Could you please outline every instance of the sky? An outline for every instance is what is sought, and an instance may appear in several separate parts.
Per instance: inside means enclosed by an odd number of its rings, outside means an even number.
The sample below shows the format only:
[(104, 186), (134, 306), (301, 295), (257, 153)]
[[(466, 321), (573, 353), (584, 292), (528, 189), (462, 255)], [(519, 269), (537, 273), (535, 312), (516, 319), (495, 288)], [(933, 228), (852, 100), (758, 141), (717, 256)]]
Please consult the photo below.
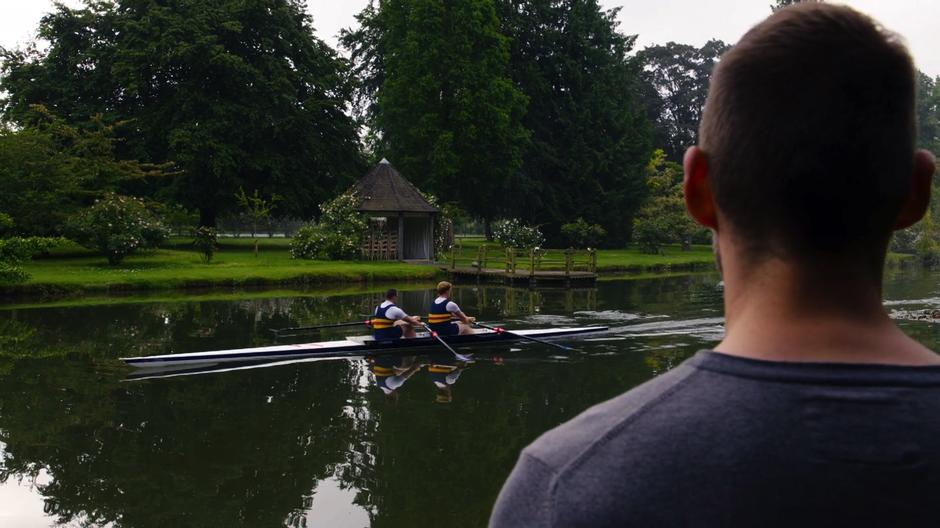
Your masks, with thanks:
[[(771, 0), (600, 0), (605, 8), (621, 7), (619, 18), (621, 32), (638, 35), (638, 48), (672, 41), (696, 45), (701, 45), (711, 38), (718, 38), (732, 44), (754, 24), (769, 14)], [(835, 2), (848, 4), (880, 21), (885, 27), (902, 35), (907, 42), (918, 68), (933, 76), (940, 74), (940, 0), (842, 0)], [(11, 47), (24, 43), (34, 36), (36, 27), (41, 16), (52, 9), (53, 0), (0, 0), (0, 46)], [(315, 28), (318, 36), (335, 47), (339, 30), (355, 25), (354, 17), (369, 0), (307, 0), (308, 9), (313, 16)], [(78, 0), (60, 0), (67, 5), (78, 5)]]

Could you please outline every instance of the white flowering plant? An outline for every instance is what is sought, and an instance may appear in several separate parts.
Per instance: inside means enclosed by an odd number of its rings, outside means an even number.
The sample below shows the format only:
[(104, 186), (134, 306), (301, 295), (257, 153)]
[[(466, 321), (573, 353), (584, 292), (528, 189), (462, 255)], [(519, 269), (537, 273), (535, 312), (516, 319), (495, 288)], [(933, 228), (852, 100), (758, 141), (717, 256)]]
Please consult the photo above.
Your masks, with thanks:
[(518, 219), (504, 219), (494, 222), (492, 226), (493, 238), (504, 247), (518, 249), (531, 249), (541, 247), (545, 240), (544, 236), (538, 227), (525, 225)]
[(86, 248), (98, 251), (105, 256), (111, 265), (119, 264), (126, 256), (142, 248), (155, 248), (169, 236), (169, 231), (157, 216), (148, 209), (144, 202), (136, 198), (110, 193), (95, 202), (93, 206), (80, 212), (69, 221), (66, 227), (66, 233), (69, 238)]
[(368, 229), (368, 218), (359, 211), (360, 199), (353, 193), (346, 193), (320, 206), (321, 214), (319, 223), (311, 223), (298, 229), (291, 242), (290, 249), (292, 257), (296, 259), (315, 259), (330, 260), (353, 259), (359, 255), (364, 237)]

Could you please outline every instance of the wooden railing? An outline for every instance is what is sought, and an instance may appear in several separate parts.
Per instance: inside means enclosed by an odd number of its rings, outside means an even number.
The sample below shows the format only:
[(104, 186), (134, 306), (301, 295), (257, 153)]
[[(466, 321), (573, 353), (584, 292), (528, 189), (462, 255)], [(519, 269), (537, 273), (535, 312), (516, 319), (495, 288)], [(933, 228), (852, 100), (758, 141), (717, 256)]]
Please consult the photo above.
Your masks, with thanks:
[(567, 277), (573, 272), (583, 271), (596, 274), (597, 264), (597, 254), (595, 249), (580, 250), (572, 249), (559, 250), (503, 248), (494, 244), (482, 244), (476, 248), (475, 259), (466, 255), (459, 239), (451, 249), (450, 262), (450, 269), (465, 268), (474, 268), (479, 275), (489, 269), (502, 270), (508, 275), (534, 277), (537, 271), (563, 271)]

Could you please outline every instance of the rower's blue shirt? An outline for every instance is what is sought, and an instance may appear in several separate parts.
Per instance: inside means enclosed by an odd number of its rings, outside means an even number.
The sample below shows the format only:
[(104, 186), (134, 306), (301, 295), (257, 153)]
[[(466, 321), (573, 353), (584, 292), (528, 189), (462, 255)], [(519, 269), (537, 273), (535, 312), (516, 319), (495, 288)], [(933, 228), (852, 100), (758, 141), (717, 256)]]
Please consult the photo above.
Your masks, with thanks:
[(453, 319), (453, 315), (447, 310), (447, 306), (451, 301), (445, 298), (437, 298), (442, 299), (439, 303), (437, 299), (431, 303), (428, 318), (428, 326), (442, 336), (459, 335), (459, 328), (457, 324)]
[(373, 336), (375, 340), (391, 340), (401, 338), (403, 334), (401, 328), (394, 325), (395, 321), (388, 317), (388, 311), (397, 305), (390, 303), (386, 306), (380, 305), (376, 307), (371, 322), (373, 329)]

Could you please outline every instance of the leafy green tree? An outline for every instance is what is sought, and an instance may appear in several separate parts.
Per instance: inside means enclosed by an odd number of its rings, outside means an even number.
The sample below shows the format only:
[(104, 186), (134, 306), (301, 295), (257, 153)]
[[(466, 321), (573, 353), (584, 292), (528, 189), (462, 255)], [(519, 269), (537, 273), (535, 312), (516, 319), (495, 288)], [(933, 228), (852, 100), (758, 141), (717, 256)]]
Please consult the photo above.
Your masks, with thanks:
[[(940, 157), (940, 77), (933, 78), (918, 70), (917, 75), (917, 96), (915, 105), (918, 147), (932, 151), (934, 155)], [(918, 254), (924, 262), (933, 263), (940, 247), (940, 241), (934, 241), (935, 236), (929, 235), (937, 230), (934, 226), (940, 221), (940, 179), (934, 178), (931, 199), (931, 206), (923, 221), (895, 234), (892, 241), (892, 250), (897, 252)]]
[(126, 124), (108, 123), (98, 114), (79, 126), (70, 125), (39, 104), (29, 108), (25, 115), (28, 119), (23, 127), (0, 126), (0, 209), (12, 217), (16, 233), (22, 235), (48, 235), (59, 234), (66, 219), (104, 194), (139, 185), (148, 180), (159, 180), (167, 175), (168, 166), (148, 164), (114, 158), (119, 135)]
[(642, 251), (650, 253), (659, 253), (663, 244), (680, 243), (684, 251), (690, 249), (693, 240), (703, 234), (704, 229), (691, 220), (685, 209), (682, 186), (683, 176), (682, 168), (679, 164), (666, 160), (664, 151), (656, 149), (647, 167), (648, 176), (647, 183), (650, 192), (649, 197), (634, 222), (634, 239)]
[(775, 4), (772, 4), (770, 7), (772, 11), (776, 11), (785, 7), (796, 4), (806, 1), (807, 2), (820, 1), (822, 0), (776, 0)]
[(933, 78), (918, 70), (917, 75), (917, 90), (916, 109), (918, 146), (932, 151), (936, 156), (940, 156), (940, 76)]
[(518, 197), (510, 194), (511, 182), (518, 176), (527, 133), (521, 122), (527, 102), (506, 71), (509, 63), (508, 39), (501, 33), (493, 0), (467, 0), (456, 2), (433, 0), (389, 0), (370, 4), (356, 17), (361, 27), (343, 33), (342, 43), (350, 50), (357, 74), (362, 78), (360, 106), (373, 134), (371, 149), (389, 158), (421, 188), (433, 193), (445, 202), (458, 201), (472, 214), (490, 220), (514, 208)]
[(513, 180), (510, 194), (515, 204), (510, 216), (518, 216), (528, 223), (543, 226), (550, 241), (558, 241), (561, 225), (580, 217), (591, 223), (600, 224), (608, 232), (607, 245), (624, 245), (630, 236), (631, 219), (642, 203), (646, 192), (644, 168), (651, 152), (650, 130), (639, 96), (639, 62), (629, 57), (636, 38), (618, 32), (617, 10), (603, 11), (596, 0), (498, 0), (502, 31), (510, 38), (510, 71), (515, 83), (530, 100), (523, 123), (532, 135), (520, 173)]
[(352, 98), (352, 83), (346, 62), (314, 35), (311, 19), (300, 0), (122, 0), (108, 1), (86, 0), (83, 8), (73, 9), (60, 4), (39, 23), (38, 36), (50, 46), (0, 51), (0, 89), (7, 93), (3, 116), (20, 124), (30, 123), (29, 106), (40, 102), (72, 124), (101, 113), (107, 120), (132, 120), (132, 125), (122, 133), (121, 157), (156, 162), (173, 159), (183, 171), (170, 190), (182, 204), (200, 209), (200, 224), (214, 226), (217, 215), (237, 207), (233, 196), (239, 185), (285, 196), (283, 211), (303, 217), (316, 213), (312, 206), (365, 170), (360, 156), (356, 122), (344, 112)]
[(639, 53), (637, 58), (643, 62), (643, 98), (654, 129), (654, 144), (662, 148), (668, 160), (680, 162), (686, 148), (697, 143), (699, 122), (707, 96), (710, 76), (721, 55), (730, 47), (724, 41), (712, 39), (700, 48), (685, 44), (670, 42), (664, 45), (650, 46)]
[[(252, 228), (251, 232), (253, 239), (256, 235), (259, 223), (269, 221), (277, 203), (282, 200), (280, 196), (273, 194), (268, 198), (263, 197), (256, 188), (252, 195), (247, 195), (242, 187), (239, 190), (235, 195), (238, 203), (251, 220), (251, 224)], [(254, 255), (257, 256), (259, 251), (259, 241), (255, 238), (253, 246)]]

